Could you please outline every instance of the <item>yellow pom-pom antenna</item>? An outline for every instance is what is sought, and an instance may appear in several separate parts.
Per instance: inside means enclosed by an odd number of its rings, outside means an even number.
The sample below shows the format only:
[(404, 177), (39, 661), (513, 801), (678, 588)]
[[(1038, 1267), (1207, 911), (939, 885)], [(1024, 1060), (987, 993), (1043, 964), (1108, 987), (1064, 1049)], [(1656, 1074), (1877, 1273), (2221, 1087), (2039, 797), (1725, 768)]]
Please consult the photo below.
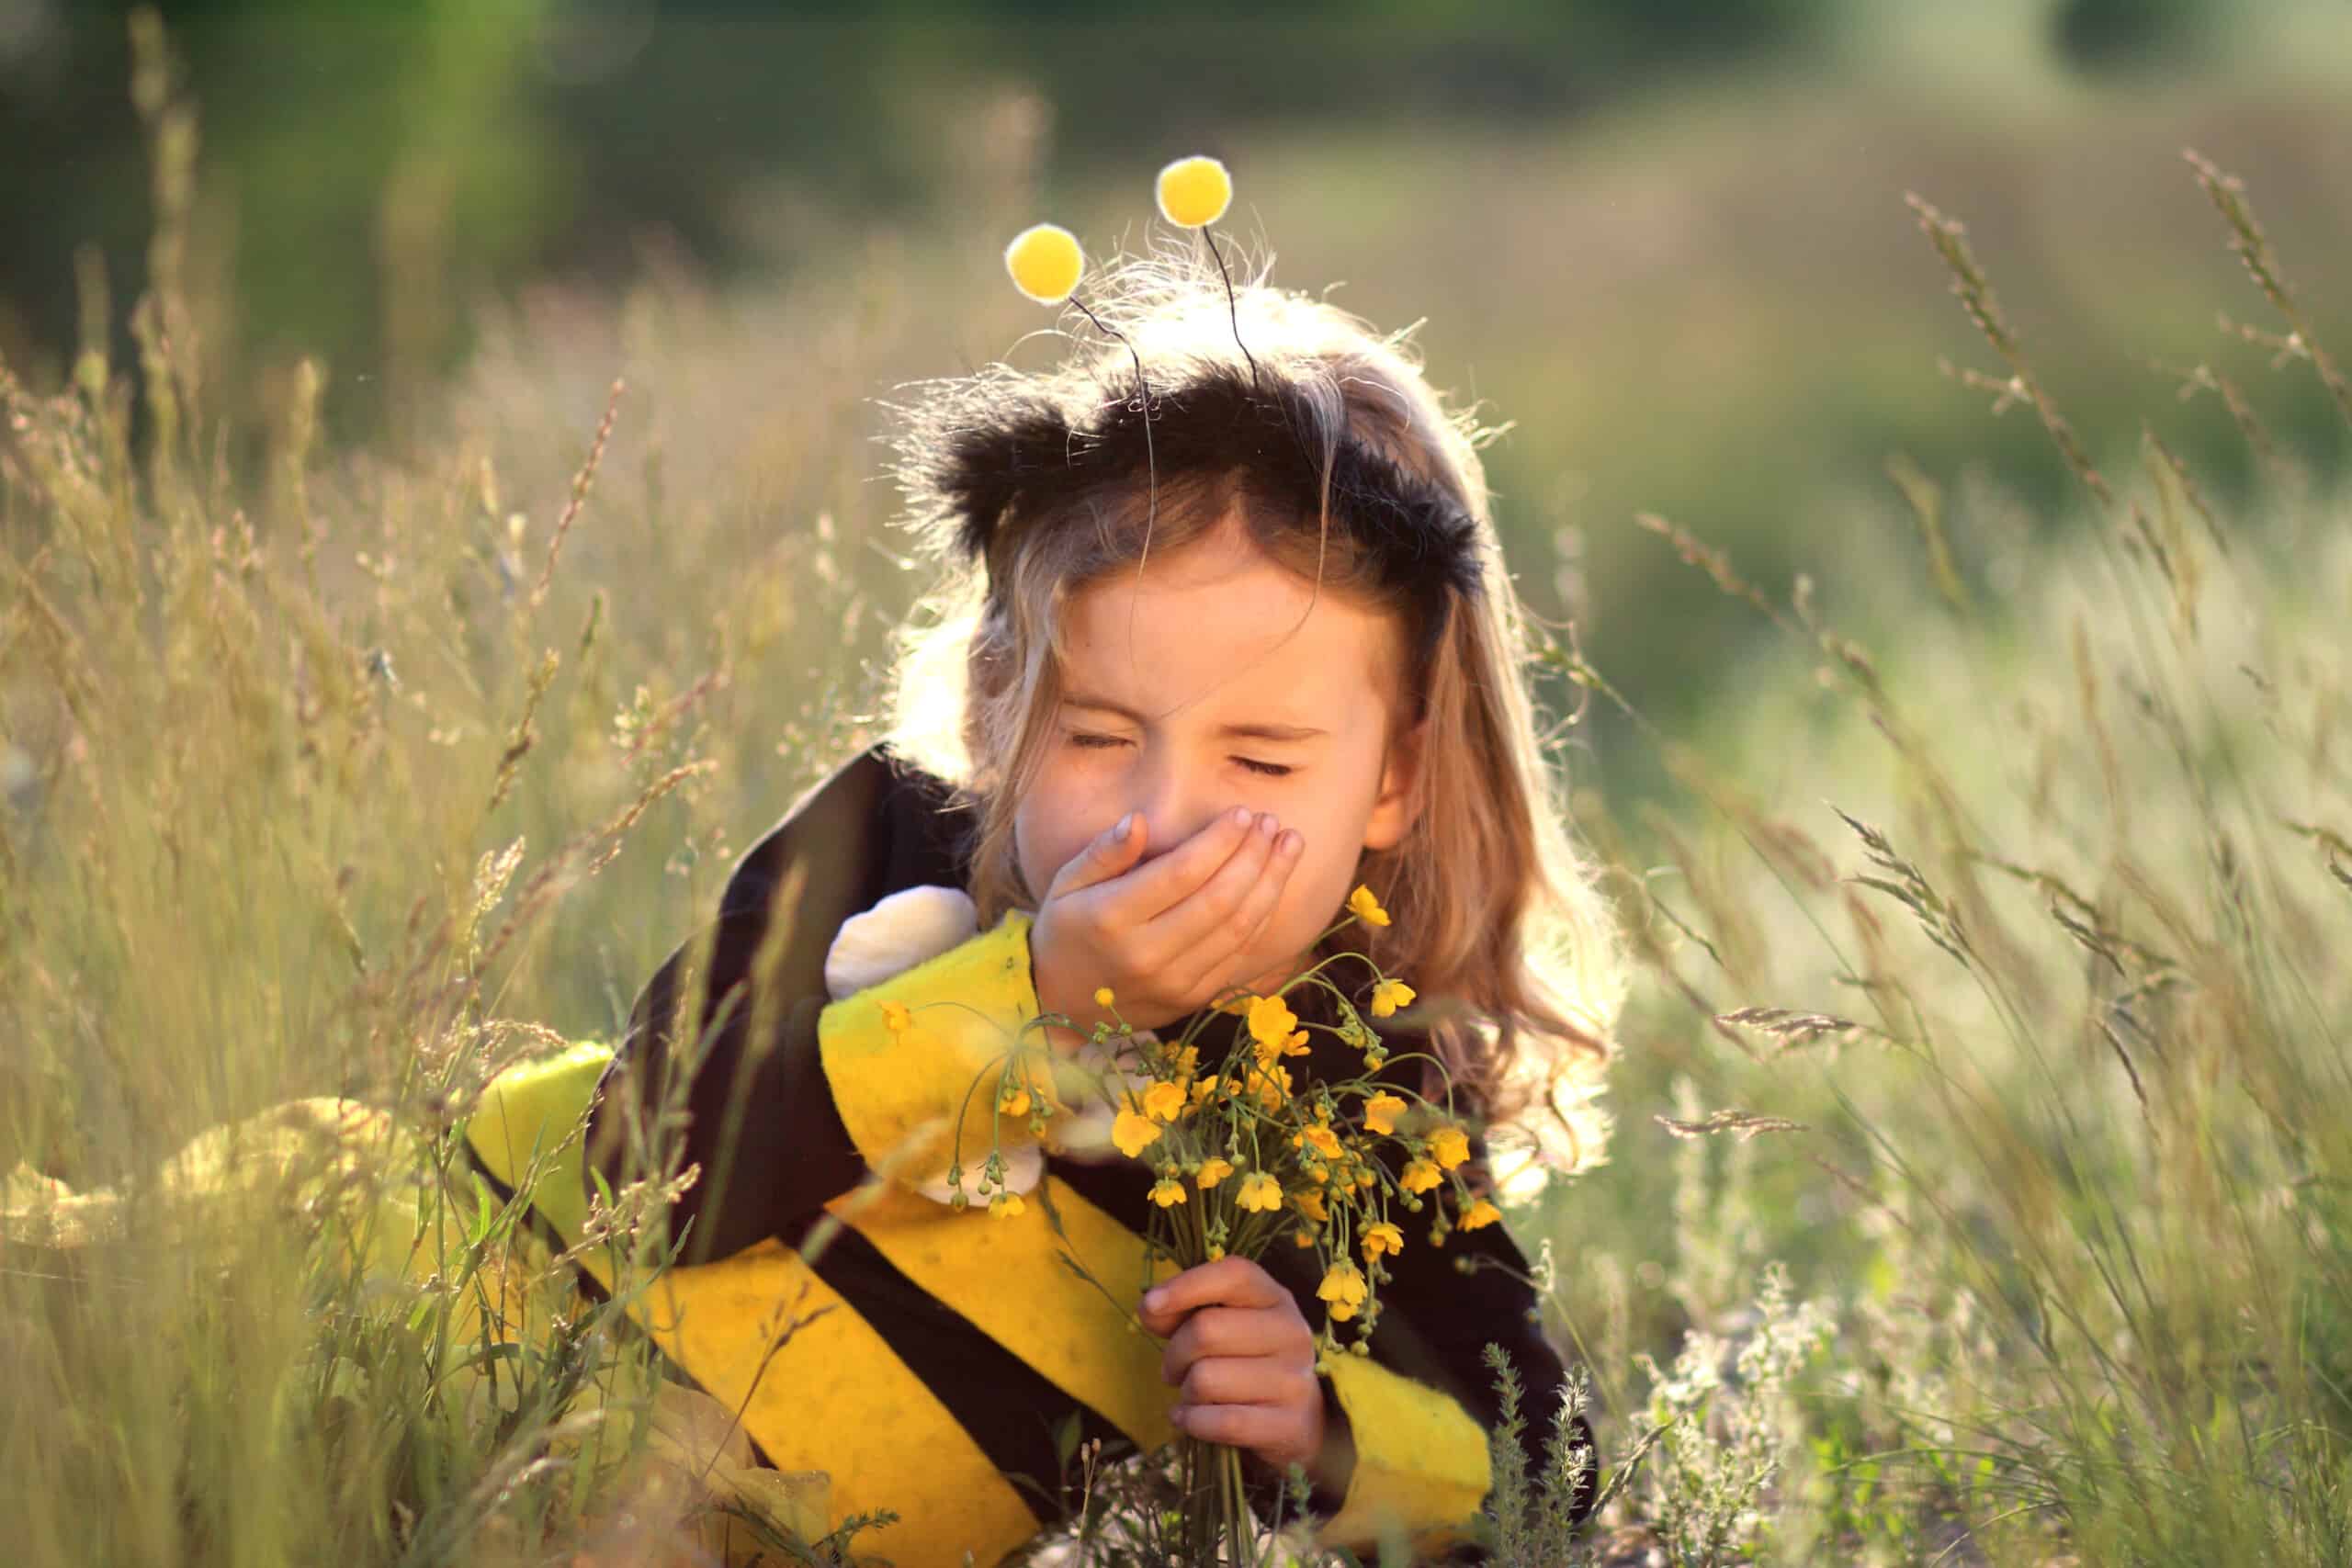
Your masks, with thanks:
[(1218, 159), (1198, 154), (1170, 163), (1159, 172), (1156, 186), (1158, 204), (1163, 216), (1171, 223), (1183, 228), (1200, 229), (1216, 221), (1228, 209), (1234, 190), (1229, 173)]
[(1068, 299), (1075, 289), (1082, 272), (1082, 258), (1078, 241), (1070, 231), (1055, 224), (1040, 223), (1022, 231), (1007, 247), (1004, 260), (1014, 285), (1027, 297), (1043, 304), (1058, 304)]

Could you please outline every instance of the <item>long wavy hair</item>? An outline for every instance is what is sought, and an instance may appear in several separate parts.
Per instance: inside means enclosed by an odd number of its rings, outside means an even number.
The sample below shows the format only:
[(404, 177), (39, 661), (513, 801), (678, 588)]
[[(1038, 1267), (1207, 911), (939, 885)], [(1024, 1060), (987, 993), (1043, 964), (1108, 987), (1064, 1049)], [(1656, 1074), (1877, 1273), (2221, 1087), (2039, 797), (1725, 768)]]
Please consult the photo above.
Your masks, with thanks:
[[(1408, 328), (1386, 336), (1324, 300), (1268, 285), (1261, 265), (1227, 283), (1195, 240), (1164, 243), (1091, 272), (1084, 298), (1095, 320), (1069, 316), (1071, 351), (1055, 369), (1024, 372), (1001, 363), (963, 377), (910, 383), (888, 402), (908, 526), (942, 575), (899, 633), (886, 733), (893, 752), (954, 784), (971, 813), (971, 892), (986, 922), (1036, 903), (1014, 853), (1014, 807), (1043, 760), (1060, 691), (1065, 606), (1085, 586), (1176, 552), (1237, 515), (1255, 548), (1321, 592), (1393, 612), (1408, 635), (1399, 723), (1427, 722), (1410, 828), (1392, 849), (1363, 852), (1359, 871), (1394, 916), (1390, 927), (1343, 935), (1419, 990), (1431, 1048), (1487, 1128), (1498, 1179), (1598, 1160), (1608, 1122), (1595, 1104), (1627, 977), (1623, 945), (1593, 867), (1567, 832), (1564, 771), (1550, 764), (1530, 679), (1535, 648), (1500, 553), (1478, 449), (1500, 432), (1447, 406), (1425, 379)], [(1426, 572), (1398, 570), (1396, 548), (1335, 523), (1331, 475), (1368, 465), (1418, 495), (1442, 497), (1460, 545), (1438, 614)], [(1273, 390), (1321, 485), (1270, 482), (1259, 453), (1230, 415), (1232, 393)], [(1152, 463), (1068, 480), (1110, 418), (1141, 423)], [(1038, 430), (1072, 433), (1039, 453)], [(1009, 483), (1008, 471), (1062, 483)]]

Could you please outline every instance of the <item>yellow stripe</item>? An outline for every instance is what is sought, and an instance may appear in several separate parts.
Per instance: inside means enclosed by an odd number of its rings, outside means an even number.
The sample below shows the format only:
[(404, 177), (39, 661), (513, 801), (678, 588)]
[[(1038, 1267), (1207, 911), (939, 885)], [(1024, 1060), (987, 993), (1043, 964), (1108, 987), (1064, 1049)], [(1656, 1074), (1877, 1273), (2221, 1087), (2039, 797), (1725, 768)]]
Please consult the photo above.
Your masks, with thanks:
[[(831, 1476), (830, 1527), (854, 1513), (891, 1509), (899, 1521), (856, 1539), (860, 1550), (882, 1553), (907, 1568), (960, 1564), (967, 1549), (979, 1563), (992, 1563), (1035, 1533), (1035, 1516), (964, 1428), (871, 1326), (790, 1249), (772, 1240), (715, 1263), (671, 1269), (628, 1304), (629, 1314), (681, 1369), (731, 1410), (751, 1394), (742, 1427), (780, 1470), (824, 1470)], [(486, 1169), (511, 1189), (519, 1186), (537, 1152), (542, 1163), (530, 1199), (567, 1246), (576, 1238), (585, 1216), (578, 1139), (550, 1159), (546, 1154), (572, 1134), (610, 1051), (591, 1044), (510, 1069), (491, 1086), (465, 1134)], [(608, 1251), (595, 1247), (580, 1261), (608, 1292), (615, 1282)], [(802, 1325), (762, 1374), (762, 1352), (786, 1324)]]
[[(980, 1563), (992, 1563), (1035, 1534), (1035, 1516), (957, 1421), (846, 1301), (825, 1285), (794, 1251), (773, 1239), (717, 1263), (669, 1270), (631, 1311), (666, 1352), (712, 1395), (733, 1409), (750, 1393), (743, 1427), (778, 1470), (822, 1470), (831, 1475), (831, 1525), (854, 1513), (892, 1509), (899, 1520), (854, 1540), (859, 1551), (881, 1553), (904, 1568), (955, 1567), (967, 1549)], [(800, 1324), (763, 1375), (759, 1355), (782, 1324)]]
[[(871, 987), (826, 1006), (818, 1020), (821, 1063), (844, 1126), (870, 1168), (928, 1176), (948, 1165), (952, 1134), (961, 1120), (961, 1146), (970, 1166), (990, 1141), (996, 1097), (979, 1075), (1012, 1051), (1023, 1024), (1038, 1011), (1030, 974), (1027, 914), (1012, 910), (998, 926)], [(996, 1129), (1005, 1143), (1028, 1140), (1026, 1119), (1004, 1117)], [(907, 1009), (903, 1029), (889, 1029), (885, 1002)]]
[(1065, 1244), (1054, 1235), (1039, 1191), (1027, 1194), (1023, 1213), (999, 1219), (978, 1205), (962, 1212), (887, 1186), (868, 1186), (829, 1205), (871, 1242), (896, 1269), (1071, 1396), (1099, 1413), (1146, 1450), (1174, 1439), (1168, 1415), (1179, 1393), (1159, 1380), (1163, 1344), (1132, 1325), (1128, 1313), (1147, 1284), (1173, 1274), (1164, 1258), (1146, 1275), (1143, 1238), (1049, 1174), (1044, 1185), (1063, 1222), (1071, 1252), (1124, 1307), (1072, 1272), (1057, 1255)]
[(1385, 1532), (1403, 1530), (1418, 1553), (1430, 1551), (1461, 1537), (1453, 1527), (1476, 1515), (1492, 1482), (1487, 1433), (1453, 1397), (1364, 1358), (1340, 1356), (1328, 1359), (1325, 1371), (1349, 1420), (1356, 1452), (1355, 1466), (1341, 1508), (1320, 1532), (1319, 1542), (1362, 1547), (1378, 1544)]

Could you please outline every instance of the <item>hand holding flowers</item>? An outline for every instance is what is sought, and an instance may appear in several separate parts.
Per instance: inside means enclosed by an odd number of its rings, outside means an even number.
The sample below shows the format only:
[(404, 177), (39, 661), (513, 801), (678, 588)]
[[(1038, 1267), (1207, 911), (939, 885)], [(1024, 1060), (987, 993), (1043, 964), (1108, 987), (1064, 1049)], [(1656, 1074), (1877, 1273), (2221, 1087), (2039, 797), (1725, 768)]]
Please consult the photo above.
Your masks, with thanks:
[[(1389, 1260), (1412, 1245), (1442, 1246), (1450, 1230), (1494, 1224), (1499, 1213), (1464, 1180), (1472, 1151), (1469, 1133), (1444, 1102), (1432, 1102), (1397, 1076), (1379, 1077), (1392, 1057), (1370, 1019), (1388, 1019), (1416, 1000), (1413, 988), (1357, 951), (1337, 953), (1272, 991), (1215, 996), (1215, 1010), (1243, 1021), (1224, 1060), (1204, 1062), (1200, 1034), (1212, 1013), (1198, 1008), (1182, 1037), (1165, 1042), (1142, 1028), (1120, 987), (1096, 987), (1091, 999), (1116, 1021), (1096, 1021), (1087, 1038), (1115, 1067), (1094, 1087), (1106, 1099), (1111, 1145), (1149, 1168), (1148, 1255), (1170, 1260), (1180, 1271), (1141, 1297), (1137, 1324), (1170, 1339), (1163, 1374), (1185, 1389), (1176, 1415), (1193, 1556), (1248, 1561), (1255, 1525), (1244, 1495), (1239, 1458), (1244, 1450), (1278, 1472), (1295, 1463), (1326, 1483), (1340, 1484), (1318, 1372), (1331, 1355), (1369, 1355)], [(1310, 1311), (1258, 1260), (1278, 1245), (1312, 1253), (1318, 1273)], [(1358, 1055), (1361, 1067), (1295, 1079), (1289, 1063), (1307, 1055), (1317, 1030)], [(1382, 929), (1391, 919), (1369, 888), (1359, 886), (1317, 947), (1351, 922)], [(1073, 862), (1068, 880), (1083, 889), (1090, 862), (1108, 886), (1125, 851), (1102, 841)], [(1224, 853), (1264, 881), (1272, 855), (1243, 858), (1250, 832), (1234, 821)], [(1303, 1021), (1288, 998), (1319, 993), (1338, 1024)], [(1333, 974), (1351, 962), (1372, 971), (1361, 1009)], [(1426, 1242), (1407, 1239), (1405, 1217), (1435, 1207)], [(1032, 1047), (1007, 1057), (1004, 1084), (1024, 1083)], [(1155, 1014), (1178, 1004), (1185, 987), (1161, 985), (1149, 1004)], [(1393, 1059), (1427, 1064), (1427, 1079), (1445, 1080), (1435, 1056), (1414, 1051)], [(1195, 899), (1225, 873), (1191, 868)], [(1124, 949), (1130, 965), (1149, 949), (1129, 938)], [(1069, 1075), (1075, 1064), (1048, 1062), (1035, 1071)], [(1237, 873), (1227, 895), (1247, 897), (1247, 881)], [(1033, 1110), (1032, 1130), (1046, 1133), (1042, 1105)], [(1091, 1280), (1083, 1259), (1066, 1252), (1070, 1267)], [(1136, 1299), (1096, 1279), (1114, 1301)]]

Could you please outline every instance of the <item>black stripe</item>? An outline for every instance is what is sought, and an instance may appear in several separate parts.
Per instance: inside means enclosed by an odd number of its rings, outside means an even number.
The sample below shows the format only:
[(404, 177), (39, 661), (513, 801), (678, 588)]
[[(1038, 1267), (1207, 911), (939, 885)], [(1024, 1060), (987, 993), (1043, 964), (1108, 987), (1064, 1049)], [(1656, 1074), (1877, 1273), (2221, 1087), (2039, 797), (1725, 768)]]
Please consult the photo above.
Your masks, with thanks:
[[(1134, 1449), (1115, 1425), (1070, 1395), (897, 1269), (869, 1239), (845, 1226), (835, 1232), (810, 1265), (820, 1280), (839, 1294), (939, 1402), (1015, 1489), (1042, 1525), (1067, 1518), (1079, 1499), (1064, 1490), (1054, 1429), (1075, 1411), (1080, 1424), (1080, 1440), (1101, 1439), (1106, 1459)], [(798, 1246), (799, 1235), (779, 1237), (788, 1246)]]

